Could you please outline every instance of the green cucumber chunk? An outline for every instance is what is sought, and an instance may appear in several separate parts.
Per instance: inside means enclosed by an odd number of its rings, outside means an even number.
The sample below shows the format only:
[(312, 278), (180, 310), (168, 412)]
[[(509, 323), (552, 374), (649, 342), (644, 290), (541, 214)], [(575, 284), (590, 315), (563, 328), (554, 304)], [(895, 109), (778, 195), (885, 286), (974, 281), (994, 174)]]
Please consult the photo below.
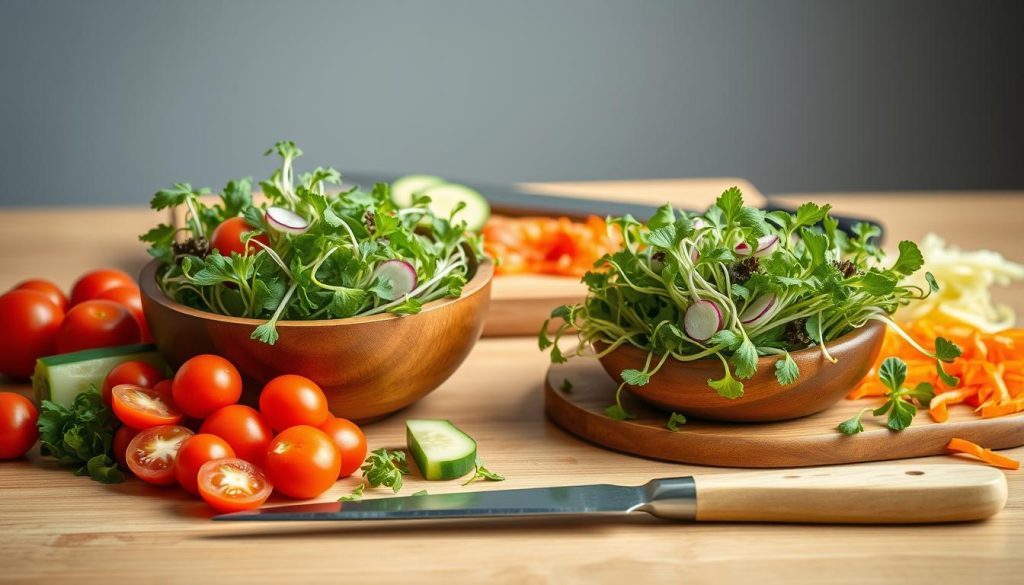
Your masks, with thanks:
[(390, 192), (392, 200), (399, 208), (412, 207), (414, 196), (433, 186), (444, 184), (446, 181), (441, 177), (429, 175), (407, 175), (395, 180), (391, 186)]
[(426, 480), (449, 480), (462, 477), (474, 469), (477, 449), (476, 441), (447, 420), (433, 420), (415, 419), (406, 421), (407, 433), (407, 447)]
[(113, 367), (128, 361), (143, 361), (151, 364), (168, 374), (168, 366), (157, 350), (156, 346), (151, 344), (136, 344), (125, 346), (93, 349), (41, 358), (37, 360), (32, 380), (36, 401), (48, 400), (69, 407), (78, 395), (93, 386), (101, 388), (106, 376)]
[(490, 206), (484, 197), (476, 191), (462, 185), (447, 183), (428, 188), (421, 193), (431, 199), (428, 206), (435, 216), (446, 219), (453, 214), (458, 203), (465, 203), (464, 207), (453, 216), (453, 221), (464, 221), (469, 231), (478, 231), (483, 228), (490, 215)]

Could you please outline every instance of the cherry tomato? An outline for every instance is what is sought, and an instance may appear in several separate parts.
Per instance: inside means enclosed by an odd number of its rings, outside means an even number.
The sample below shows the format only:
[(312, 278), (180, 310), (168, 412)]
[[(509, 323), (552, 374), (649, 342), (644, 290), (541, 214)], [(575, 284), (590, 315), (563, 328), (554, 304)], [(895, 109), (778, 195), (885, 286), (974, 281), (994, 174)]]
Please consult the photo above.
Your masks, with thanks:
[(11, 392), (0, 392), (0, 460), (21, 457), (30, 450), (38, 438), (38, 430), (37, 425), (38, 413), (36, 407), (30, 400), (19, 394)]
[(121, 422), (132, 428), (141, 430), (162, 425), (175, 425), (180, 423), (184, 417), (182, 413), (171, 401), (169, 396), (165, 396), (154, 390), (130, 384), (119, 384), (112, 389), (112, 404), (114, 413)]
[(112, 447), (114, 458), (122, 467), (127, 468), (126, 453), (131, 440), (140, 432), (123, 424), (116, 432), (113, 440)]
[(139, 326), (142, 342), (147, 343), (152, 341), (149, 326), (143, 311), (141, 297), (141, 293), (139, 287), (134, 286), (121, 286), (109, 289), (101, 293), (97, 298), (112, 301), (122, 305), (130, 311), (137, 322)]
[(115, 269), (101, 269), (84, 274), (73, 286), (70, 302), (72, 307), (85, 301), (99, 298), (100, 294), (107, 290), (122, 286), (136, 286), (135, 280), (130, 276), (122, 271)]
[(126, 453), (127, 465), (131, 472), (144, 481), (157, 485), (169, 485), (175, 483), (174, 463), (181, 445), (194, 434), (191, 430), (179, 425), (163, 425), (140, 431), (129, 443)]
[(197, 477), (200, 469), (205, 463), (215, 460), (235, 457), (234, 451), (226, 441), (216, 435), (199, 433), (184, 442), (177, 455), (174, 468), (177, 481), (188, 493), (198, 494)]
[(153, 386), (153, 390), (166, 396), (172, 397), (172, 386), (173, 380), (169, 379), (165, 379), (158, 382)]
[(223, 407), (212, 413), (202, 424), (200, 428), (200, 433), (207, 433), (215, 435), (225, 440), (233, 449), (237, 457), (258, 465), (263, 465), (267, 448), (273, 438), (273, 433), (269, 425), (258, 411), (248, 406), (235, 404)]
[(338, 478), (341, 465), (341, 455), (330, 438), (322, 430), (306, 425), (299, 425), (287, 429), (279, 434), (268, 446), (264, 468), (271, 481), (277, 490), (292, 498), (299, 499), (307, 499), (317, 497), (331, 487)]
[(347, 419), (330, 417), (319, 428), (329, 436), (341, 455), (341, 467), (339, 473), (339, 478), (348, 477), (361, 466), (367, 455), (367, 443), (365, 435), (357, 425)]
[(272, 492), (273, 487), (266, 475), (259, 467), (245, 460), (233, 458), (208, 461), (199, 468), (197, 480), (199, 494), (214, 509), (223, 513), (254, 509), (262, 505)]
[(319, 386), (307, 378), (296, 375), (282, 375), (271, 380), (264, 386), (259, 399), (260, 411), (274, 430), (279, 432), (296, 425), (306, 425), (318, 427), (324, 423), (330, 415), (325, 395)]
[[(233, 252), (241, 255), (245, 253), (241, 238), (244, 233), (255, 229), (241, 217), (234, 217), (226, 220), (216, 227), (210, 239), (211, 248), (219, 251), (222, 256), (229, 256)], [(269, 246), (269, 240), (265, 234), (252, 237), (248, 244), (248, 250), (257, 251), (261, 248), (251, 240), (254, 240)]]
[(242, 390), (242, 381), (237, 369), (227, 360), (216, 355), (204, 354), (189, 359), (181, 366), (174, 377), (172, 385), (172, 393), (175, 401), (186, 414), (195, 418), (203, 419), (221, 407), (236, 403), (240, 398)]
[(147, 388), (154, 388), (160, 382), (164, 380), (164, 376), (158, 368), (147, 362), (139, 361), (128, 361), (120, 364), (111, 369), (104, 381), (102, 388), (102, 397), (105, 404), (111, 405), (111, 390), (114, 386), (122, 384), (131, 384)]
[(129, 311), (121, 305), (108, 300), (89, 300), (73, 306), (66, 315), (57, 337), (57, 352), (68, 353), (88, 349), (134, 344), (140, 342), (140, 331), (137, 323)]
[(44, 294), (65, 313), (69, 307), (69, 302), (62, 289), (55, 284), (49, 281), (41, 279), (32, 279), (21, 282), (11, 290), (32, 290)]
[(0, 373), (16, 378), (28, 378), (33, 372), (36, 360), (41, 357), (54, 354), (57, 350), (57, 337), (65, 317), (63, 311), (50, 300), (45, 294), (30, 290), (15, 290), (0, 296)]

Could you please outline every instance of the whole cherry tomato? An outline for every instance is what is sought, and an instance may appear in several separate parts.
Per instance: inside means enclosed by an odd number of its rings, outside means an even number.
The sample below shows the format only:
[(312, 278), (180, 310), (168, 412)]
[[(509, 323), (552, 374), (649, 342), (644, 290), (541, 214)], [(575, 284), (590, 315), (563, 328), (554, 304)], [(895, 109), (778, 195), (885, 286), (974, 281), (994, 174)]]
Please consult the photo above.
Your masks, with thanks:
[(65, 317), (64, 312), (43, 293), (31, 290), (15, 290), (0, 296), (0, 373), (16, 378), (27, 378), (32, 374), (37, 359), (57, 352), (57, 337)]
[(265, 473), (257, 466), (245, 460), (234, 458), (228, 458), (208, 461), (199, 468), (197, 480), (199, 494), (215, 510), (225, 513), (258, 508), (264, 503), (271, 493), (273, 488)]
[(220, 408), (207, 417), (200, 427), (200, 433), (209, 433), (224, 439), (234, 450), (236, 456), (259, 466), (263, 465), (268, 446), (273, 438), (272, 429), (259, 412), (248, 406), (236, 404)]
[(175, 403), (190, 417), (204, 419), (219, 408), (235, 403), (239, 400), (242, 390), (242, 381), (237, 369), (227, 360), (216, 355), (204, 354), (189, 359), (179, 369), (173, 379), (172, 392)]
[(45, 295), (65, 313), (69, 307), (69, 302), (62, 289), (55, 284), (49, 281), (41, 279), (32, 279), (21, 282), (11, 290), (31, 290), (42, 293)]
[[(234, 217), (226, 220), (216, 227), (210, 239), (211, 248), (218, 250), (222, 256), (230, 256), (232, 252), (243, 255), (246, 249), (242, 242), (242, 234), (257, 229), (250, 225), (241, 217)], [(269, 240), (265, 234), (252, 237), (248, 244), (249, 251), (257, 251), (261, 248), (251, 240), (255, 240), (269, 246)]]
[(116, 432), (113, 440), (112, 447), (114, 458), (123, 468), (127, 469), (126, 453), (131, 440), (140, 432), (126, 425), (122, 425)]
[(107, 406), (111, 405), (111, 390), (114, 386), (122, 384), (131, 384), (147, 388), (153, 388), (164, 379), (163, 373), (158, 368), (147, 362), (141, 361), (130, 361), (119, 364), (109, 371), (104, 381), (101, 392), (103, 401)]
[(341, 467), (339, 473), (339, 478), (347, 477), (360, 468), (367, 455), (367, 443), (365, 435), (356, 424), (347, 419), (330, 417), (319, 428), (327, 434), (338, 449), (341, 455)]
[(307, 378), (296, 375), (282, 375), (271, 380), (264, 386), (259, 399), (260, 411), (274, 430), (279, 432), (296, 425), (307, 425), (318, 427), (330, 416), (326, 397), (319, 386)]
[(268, 446), (264, 469), (275, 489), (292, 498), (299, 499), (307, 499), (317, 497), (332, 486), (338, 479), (341, 463), (341, 455), (331, 440), (322, 430), (306, 425), (300, 425), (289, 428), (278, 435)]
[(132, 344), (140, 342), (140, 331), (136, 320), (126, 308), (112, 301), (104, 300), (88, 300), (73, 306), (65, 317), (57, 337), (57, 350), (60, 354), (89, 349)]
[(0, 392), (0, 460), (20, 457), (30, 450), (38, 438), (38, 430), (37, 425), (38, 413), (36, 408), (30, 400), (19, 394), (11, 392)]
[(197, 477), (200, 469), (205, 463), (215, 460), (235, 457), (234, 451), (228, 443), (221, 438), (211, 434), (200, 433), (193, 436), (185, 441), (179, 450), (175, 462), (175, 475), (179, 484), (188, 492), (194, 494), (198, 494)]
[(84, 274), (73, 286), (70, 302), (73, 306), (88, 300), (97, 299), (104, 291), (122, 286), (136, 286), (135, 280), (130, 276), (122, 271), (115, 269), (101, 269)]
[(147, 343), (152, 341), (149, 326), (143, 311), (140, 290), (137, 286), (119, 286), (102, 292), (98, 297), (100, 299), (109, 300), (120, 304), (129, 310), (139, 325), (142, 342)]

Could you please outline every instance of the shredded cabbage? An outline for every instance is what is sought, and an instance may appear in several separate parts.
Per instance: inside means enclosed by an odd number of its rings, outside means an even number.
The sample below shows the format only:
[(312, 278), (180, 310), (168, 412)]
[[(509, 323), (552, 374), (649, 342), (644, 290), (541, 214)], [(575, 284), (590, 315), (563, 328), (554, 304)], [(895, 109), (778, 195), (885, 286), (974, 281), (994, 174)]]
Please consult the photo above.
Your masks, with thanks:
[(908, 282), (924, 288), (928, 286), (923, 276), (924, 271), (932, 273), (941, 289), (923, 300), (914, 300), (898, 314), (901, 320), (915, 320), (936, 313), (971, 326), (987, 333), (994, 333), (1015, 326), (1015, 314), (1009, 306), (993, 303), (990, 290), (993, 285), (1007, 286), (1011, 281), (1024, 279), (1024, 266), (1007, 260), (999, 253), (987, 250), (962, 251), (957, 247), (949, 245), (936, 234), (930, 233), (923, 238), (919, 246), (925, 261), (924, 270), (916, 273)]

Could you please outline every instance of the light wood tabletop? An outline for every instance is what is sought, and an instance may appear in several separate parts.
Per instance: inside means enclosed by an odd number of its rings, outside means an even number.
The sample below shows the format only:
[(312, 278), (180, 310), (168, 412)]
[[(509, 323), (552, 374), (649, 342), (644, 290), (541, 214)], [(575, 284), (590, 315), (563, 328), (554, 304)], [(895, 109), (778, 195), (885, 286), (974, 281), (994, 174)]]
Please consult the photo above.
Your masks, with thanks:
[[(480, 520), (409, 523), (234, 524), (209, 522), (209, 508), (179, 490), (154, 488), (133, 480), (108, 487), (74, 475), (32, 452), (27, 459), (0, 463), (0, 582), (293, 583), (559, 582), (814, 583), (1020, 583), (1024, 569), (1024, 471), (1009, 471), (1009, 507), (989, 521), (964, 524), (889, 527), (676, 523), (641, 516), (619, 520), (577, 518), (495, 521)], [(654, 477), (738, 473), (743, 471), (665, 463), (623, 455), (585, 443), (557, 428), (543, 416), (542, 386), (548, 362), (531, 338), (505, 338), (481, 340), (462, 367), (434, 393), (405, 411), (366, 428), (371, 448), (403, 446), (406, 418), (449, 418), (474, 437), (486, 466), (508, 477), (504, 482), (461, 487), (458, 482), (428, 482), (410, 476), (403, 494), (425, 489), (432, 493), (591, 483), (640, 484)], [(0, 209), (0, 291), (29, 277), (46, 277), (66, 287), (83, 271), (107, 265), (137, 271), (146, 260), (143, 246), (135, 238), (159, 218), (142, 208)], [(987, 247), (1024, 262), (1024, 239), (1018, 223), (1024, 215), (1024, 194), (962, 194), (806, 195), (792, 200), (831, 201), (837, 209), (883, 220), (893, 241), (935, 231), (965, 248)], [(351, 478), (340, 482), (320, 499), (331, 500), (349, 492), (358, 480)], [(1024, 313), (1020, 285), (999, 295)], [(931, 457), (919, 462), (977, 464), (955, 457)], [(646, 185), (619, 183), (624, 198)], [(0, 389), (27, 392), (26, 386), (0, 381)], [(1024, 447), (1005, 452), (1024, 460)]]

